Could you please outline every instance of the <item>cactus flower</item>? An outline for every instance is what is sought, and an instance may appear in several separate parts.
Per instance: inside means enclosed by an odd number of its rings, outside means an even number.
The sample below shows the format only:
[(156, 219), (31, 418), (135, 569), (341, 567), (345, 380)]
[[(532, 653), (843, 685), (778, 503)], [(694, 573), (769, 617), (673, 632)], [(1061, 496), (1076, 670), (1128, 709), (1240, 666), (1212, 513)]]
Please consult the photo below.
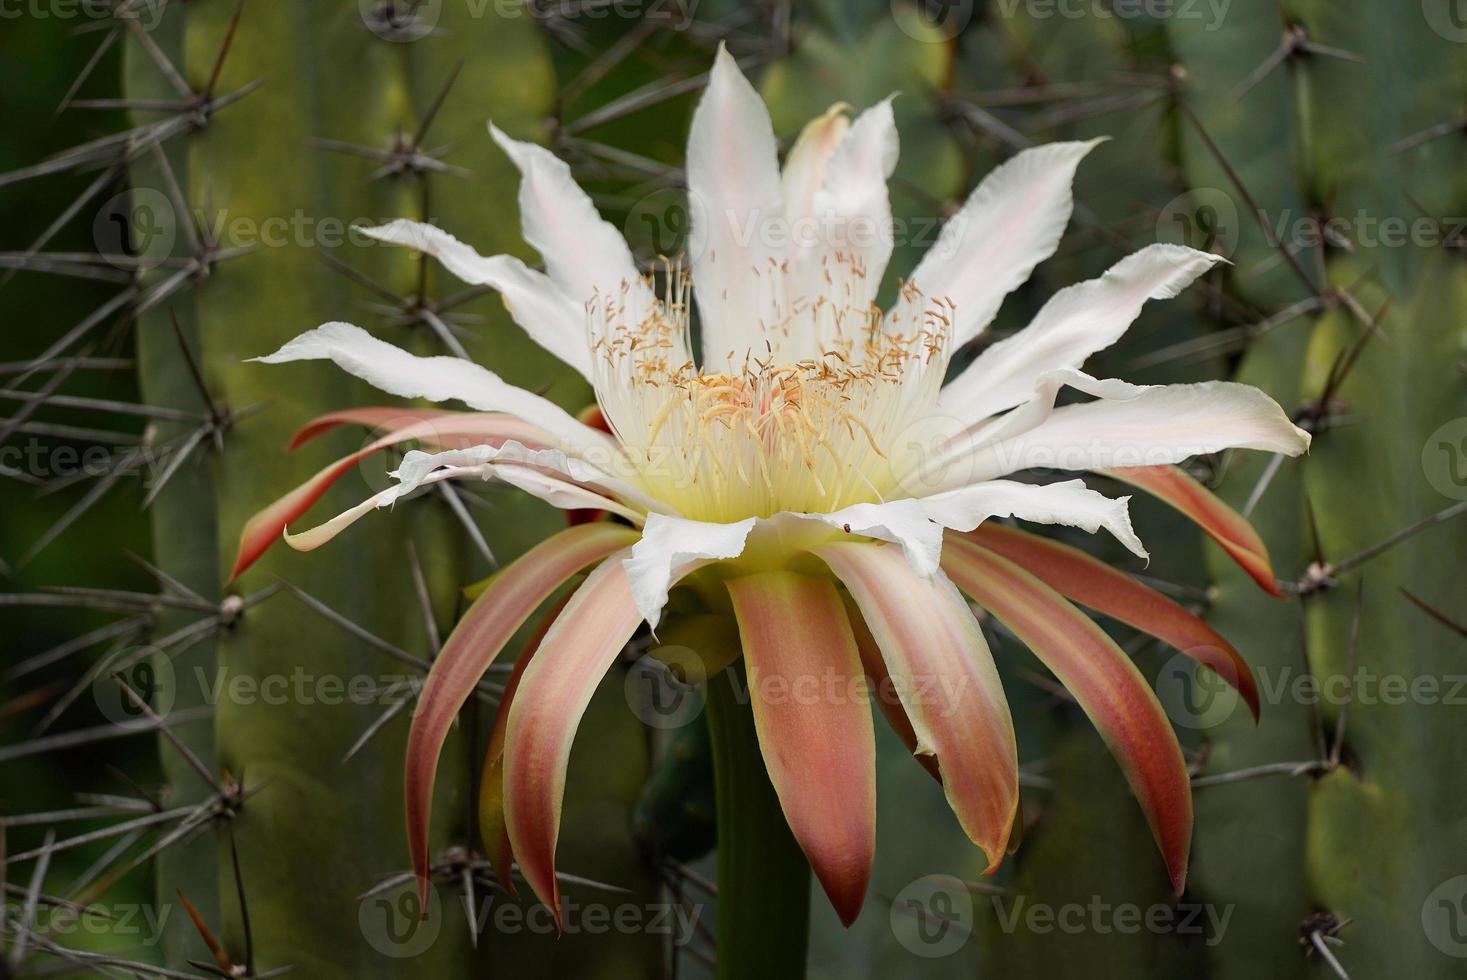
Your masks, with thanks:
[(645, 276), (622, 238), (549, 151), (490, 129), (522, 175), (519, 201), (525, 240), (543, 256), (543, 272), (507, 255), (484, 257), (436, 227), (398, 220), (369, 234), (426, 252), (464, 281), (496, 287), (519, 326), (593, 385), (601, 424), (594, 425), (462, 358), (413, 356), (343, 322), (303, 333), (263, 362), (327, 359), (394, 396), (465, 404), (472, 412), (374, 408), (343, 411), (311, 422), (296, 442), (340, 424), (392, 425), (379, 440), (323, 471), (251, 521), (242, 535), (238, 574), (361, 457), (413, 440), (390, 486), (344, 514), (285, 540), (300, 551), (316, 548), (368, 513), (438, 480), (497, 479), (567, 510), (602, 512), (604, 519), (567, 528), (495, 575), (435, 661), (413, 719), (406, 773), (410, 843), (417, 871), (428, 868), (428, 810), (437, 758), (454, 716), (510, 637), (561, 585), (589, 569), (518, 676), (496, 731), (504, 836), (534, 893), (559, 910), (554, 860), (567, 764), (577, 724), (601, 678), (644, 622), (658, 630), (671, 590), (682, 588), (737, 635), (763, 758), (790, 828), (843, 922), (854, 920), (868, 885), (875, 840), (873, 699), (910, 748), (939, 779), (958, 822), (995, 868), (1006, 852), (1019, 800), (1016, 739), (1001, 682), (970, 600), (1003, 623), (1066, 685), (1115, 753), (1145, 812), (1178, 892), (1184, 881), (1191, 828), (1190, 786), (1177, 739), (1141, 673), (1076, 603), (1149, 631), (1223, 674), (1257, 712), (1252, 676), (1229, 643), (1178, 605), (1080, 552), (992, 518), (1106, 531), (1143, 558), (1124, 497), (1109, 498), (1074, 478), (1041, 483), (1013, 478), (1022, 471), (1103, 471), (1160, 496), (1193, 518), (1267, 589), (1275, 588), (1264, 549), (1249, 525), (1173, 465), (1191, 456), (1235, 447), (1299, 455), (1310, 438), (1258, 389), (1225, 382), (1145, 387), (1083, 373), (1085, 360), (1120, 337), (1148, 300), (1174, 297), (1219, 258), (1175, 245), (1151, 245), (1124, 258), (1102, 276), (1058, 291), (1026, 329), (988, 346), (961, 372), (948, 371), (954, 351), (983, 334), (1002, 302), (1055, 248), (1071, 215), (1073, 173), (1098, 141), (1053, 143), (1018, 153), (979, 184), (884, 313), (873, 304), (892, 248), (887, 182), (899, 153), (890, 99), (849, 118), (843, 105), (807, 125), (781, 165), (764, 103), (723, 51), (691, 122), (686, 175), (694, 219), (685, 262)]

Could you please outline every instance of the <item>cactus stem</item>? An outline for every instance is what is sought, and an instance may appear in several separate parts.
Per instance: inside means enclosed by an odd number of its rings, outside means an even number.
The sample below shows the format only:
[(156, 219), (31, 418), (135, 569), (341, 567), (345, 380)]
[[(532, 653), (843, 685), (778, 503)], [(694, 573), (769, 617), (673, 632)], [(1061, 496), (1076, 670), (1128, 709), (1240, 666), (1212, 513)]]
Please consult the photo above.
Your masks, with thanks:
[(742, 672), (741, 661), (733, 666), (709, 680), (706, 712), (711, 735), (716, 786), (718, 885), (716, 912), (717, 976), (721, 980), (750, 977), (772, 980), (805, 976), (810, 868), (788, 827), (763, 763), (750, 705), (739, 700), (730, 671)]

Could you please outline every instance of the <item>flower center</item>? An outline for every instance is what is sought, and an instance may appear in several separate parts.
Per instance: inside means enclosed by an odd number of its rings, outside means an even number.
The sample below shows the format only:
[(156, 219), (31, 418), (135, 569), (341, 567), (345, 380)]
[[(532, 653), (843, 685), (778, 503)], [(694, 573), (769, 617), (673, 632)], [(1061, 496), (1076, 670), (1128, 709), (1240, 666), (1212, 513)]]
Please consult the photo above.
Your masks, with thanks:
[[(648, 493), (692, 519), (726, 522), (784, 512), (829, 512), (855, 503), (880, 501), (897, 485), (921, 439), (916, 430), (932, 415), (946, 363), (948, 333), (942, 323), (904, 335), (882, 329), (875, 315), (845, 319), (854, 325), (834, 336), (821, 355), (786, 361), (771, 342), (747, 354), (738, 369), (722, 372), (700, 370), (687, 353), (687, 292), (685, 280), (632, 324), (624, 307), (592, 314), (597, 392), (603, 411), (631, 460), (635, 477)], [(789, 317), (829, 317), (829, 303), (818, 296), (813, 303), (791, 303)]]

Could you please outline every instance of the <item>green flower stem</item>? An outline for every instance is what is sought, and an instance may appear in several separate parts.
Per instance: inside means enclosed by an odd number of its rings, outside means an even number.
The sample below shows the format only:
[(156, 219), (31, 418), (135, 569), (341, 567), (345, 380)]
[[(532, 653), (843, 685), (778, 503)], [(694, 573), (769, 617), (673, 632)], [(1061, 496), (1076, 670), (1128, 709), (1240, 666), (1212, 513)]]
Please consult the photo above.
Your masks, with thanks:
[(803, 978), (805, 974), (811, 868), (790, 831), (761, 756), (751, 705), (739, 693), (748, 690), (741, 661), (709, 678), (706, 715), (711, 734), (716, 784), (718, 900), (716, 910), (717, 974), (718, 980)]

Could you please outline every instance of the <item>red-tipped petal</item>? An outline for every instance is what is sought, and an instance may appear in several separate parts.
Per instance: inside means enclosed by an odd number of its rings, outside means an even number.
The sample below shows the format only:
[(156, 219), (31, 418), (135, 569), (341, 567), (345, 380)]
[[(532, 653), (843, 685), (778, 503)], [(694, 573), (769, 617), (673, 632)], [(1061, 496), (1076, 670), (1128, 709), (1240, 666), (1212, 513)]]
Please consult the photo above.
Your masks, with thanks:
[(743, 648), (756, 731), (767, 771), (788, 823), (842, 922), (849, 927), (861, 910), (870, 876), (875, 849), (875, 754), (873, 724), (859, 652), (840, 597), (831, 581), (780, 571), (741, 576), (728, 582)]
[(436, 767), (446, 736), (458, 712), (494, 658), (523, 623), (562, 583), (590, 564), (605, 558), (636, 539), (636, 532), (610, 523), (568, 529), (545, 541), (498, 573), (456, 626), (430, 670), (414, 712), (405, 757), (404, 782), (408, 840), (414, 870), (426, 888), (428, 861), (428, 835)]
[[(339, 459), (320, 470), (314, 476), (250, 518), (242, 529), (237, 557), (230, 578), (231, 582), (252, 565), (282, 534), (288, 525), (307, 510), (337, 481), (361, 461), (391, 446), (414, 440), (447, 449), (484, 444), (499, 445), (511, 439), (535, 447), (553, 444), (541, 428), (512, 416), (495, 413), (441, 413), (420, 417), (415, 410), (400, 412), (397, 417), (408, 421), (353, 453)], [(354, 410), (374, 414), (357, 416), (352, 411), (319, 417), (299, 432), (291, 443), (296, 445), (331, 427), (350, 421), (390, 421), (375, 414), (379, 409)]]
[(1101, 472), (1145, 491), (1168, 503), (1194, 522), (1225, 551), (1262, 588), (1275, 597), (1282, 598), (1265, 545), (1251, 524), (1236, 511), (1183, 470), (1175, 465), (1108, 469)]
[(1019, 799), (1017, 748), (1010, 713), (992, 657), (973, 614), (951, 583), (941, 576), (930, 582), (912, 571), (898, 546), (843, 541), (813, 549), (849, 588), (900, 691), (920, 752), (935, 754), (948, 800), (966, 834), (987, 854), (991, 873), (1004, 858)]
[[(523, 875), (535, 894), (552, 909), (559, 925), (563, 921), (554, 863), (568, 762), (576, 729), (601, 679), (642, 621), (621, 560), (629, 555), (629, 549), (604, 562), (588, 576), (552, 626), (523, 675), (509, 713), (505, 741), (503, 778), (506, 827)], [(571, 530), (602, 527), (594, 524)]]
[(1239, 692), (1257, 722), (1259, 715), (1259, 699), (1255, 677), (1237, 650), (1210, 626), (1172, 600), (1080, 550), (1058, 542), (1003, 525), (987, 523), (965, 537), (1013, 561), (1068, 598), (1166, 642), (1213, 671)]
[(481, 775), (478, 812), (481, 836), (491, 865), (500, 884), (510, 895), (517, 895), (512, 876), (513, 851), (504, 818), (503, 752), (509, 712), (523, 674), (551, 627), (571, 597), (567, 594), (553, 605), (542, 618), (534, 634), (526, 645), (523, 655), (517, 660), (504, 687), (488, 742)]
[(1117, 759), (1141, 805), (1164, 858), (1176, 893), (1181, 894), (1185, 882), (1192, 825), (1190, 784), (1180, 746), (1159, 702), (1130, 658), (1096, 624), (1048, 586), (1006, 558), (961, 538), (950, 538), (944, 548), (943, 567), (958, 586), (1004, 623), (1053, 673), (1086, 712)]

